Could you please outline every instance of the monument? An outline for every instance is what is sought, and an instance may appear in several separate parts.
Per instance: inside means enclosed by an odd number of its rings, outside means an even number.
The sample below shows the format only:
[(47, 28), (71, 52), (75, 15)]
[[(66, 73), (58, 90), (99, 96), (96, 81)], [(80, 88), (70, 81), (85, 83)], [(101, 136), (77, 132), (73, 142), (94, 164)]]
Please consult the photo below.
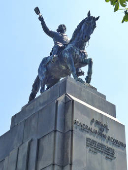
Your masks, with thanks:
[(41, 95), (25, 106), (23, 107), (21, 111), (12, 117), (11, 127), (9, 131), (0, 137), (0, 170), (72, 170), (123, 170), (127, 170), (126, 159), (126, 152), (125, 129), (124, 125), (117, 120), (115, 106), (106, 100), (106, 96), (100, 93), (94, 88), (76, 81), (69, 77), (67, 77), (56, 84)]
[(47, 26), (42, 16), (38, 7), (36, 7), (35, 10), (36, 14), (39, 15), (39, 19), (41, 22), (42, 27), (45, 33), (52, 38), (54, 42), (54, 46), (52, 52), (51, 52), (49, 57), (47, 57), (43, 58), (38, 70), (38, 74), (32, 87), (32, 91), (29, 98), (29, 102), (34, 99), (41, 86), (40, 92), (43, 93), (45, 90), (45, 86), (47, 86), (47, 90), (48, 89), (58, 82), (61, 78), (72, 75), (75, 80), (81, 82), (81, 83), (85, 83), (79, 76), (84, 74), (82, 73), (84, 72), (80, 71), (80, 68), (85, 66), (88, 65), (88, 70), (86, 78), (86, 83), (90, 83), (91, 81), (92, 69), (92, 60), (91, 58), (87, 58), (88, 56), (86, 51), (85, 50), (86, 43), (89, 41), (91, 35), (96, 27), (96, 21), (100, 18), (91, 16), (90, 11), (88, 13), (87, 17), (81, 21), (75, 30), (71, 39), (70, 41), (65, 33), (66, 31), (66, 26), (63, 24), (59, 25), (57, 32), (51, 31)]
[[(125, 126), (116, 119), (116, 110), (114, 105), (106, 100), (106, 96), (97, 91), (97, 89), (87, 83), (83, 83), (79, 77), (79, 68), (82, 66), (75, 64), (75, 73), (77, 76), (72, 78), (68, 76), (60, 81), (59, 82), (60, 76), (56, 82), (51, 76), (47, 82), (43, 80), (47, 85), (47, 89), (39, 96), (35, 98), (36, 93), (40, 83), (40, 70), (33, 86), (33, 89), (29, 99), (29, 103), (22, 107), (21, 111), (13, 116), (11, 122), (10, 130), (0, 137), (0, 170), (109, 170), (127, 170), (126, 155)], [(71, 74), (70, 69), (66, 72), (62, 60), (61, 67), (59, 65), (55, 66), (55, 63), (60, 63), (59, 53), (52, 53), (50, 58), (46, 58), (40, 68), (43, 68), (43, 73), (46, 73), (45, 66), (49, 64), (49, 68), (49, 71), (52, 67), (50, 65), (54, 65), (56, 70), (57, 66), (60, 68), (60, 75), (64, 72), (66, 76), (67, 74)], [(92, 19), (89, 12), (87, 19), (83, 20), (81, 27), (77, 26), (77, 31), (82, 27), (84, 30), (86, 24), (90, 27), (90, 23), (95, 27), (94, 23), (97, 19), (93, 17)], [(62, 51), (58, 47), (54, 52), (61, 51), (60, 53), (69, 46), (64, 46)], [(86, 52), (84, 51), (79, 51), (80, 56), (85, 56)], [(92, 61), (84, 58), (83, 62), (88, 61)], [(83, 39), (88, 39), (87, 34)], [(91, 81), (87, 77), (86, 81)], [(67, 58), (69, 57), (70, 51), (67, 56)], [(38, 13), (38, 9), (36, 9), (37, 15)], [(86, 33), (90, 30), (86, 29)], [(90, 72), (86, 75), (89, 76)], [(91, 17), (89, 20), (88, 17)]]

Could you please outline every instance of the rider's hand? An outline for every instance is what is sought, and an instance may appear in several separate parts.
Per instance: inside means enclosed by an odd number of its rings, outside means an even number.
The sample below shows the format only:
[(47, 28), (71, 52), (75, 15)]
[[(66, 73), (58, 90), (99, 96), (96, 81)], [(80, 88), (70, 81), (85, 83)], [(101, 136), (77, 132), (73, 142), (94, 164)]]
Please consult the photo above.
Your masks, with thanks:
[(41, 22), (43, 19), (42, 15), (40, 14), (38, 18)]
[(37, 6), (34, 10), (37, 15), (41, 14), (40, 13), (40, 11), (38, 7)]

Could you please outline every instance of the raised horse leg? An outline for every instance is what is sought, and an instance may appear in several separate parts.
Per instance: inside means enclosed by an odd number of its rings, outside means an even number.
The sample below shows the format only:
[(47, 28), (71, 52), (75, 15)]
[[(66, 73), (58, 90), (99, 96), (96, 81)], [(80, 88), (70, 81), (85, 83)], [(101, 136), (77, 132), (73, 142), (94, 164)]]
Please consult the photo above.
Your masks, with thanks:
[(80, 77), (78, 76), (83, 76), (84, 75), (84, 71), (83, 71), (79, 68), (77, 68), (76, 71), (77, 76)]

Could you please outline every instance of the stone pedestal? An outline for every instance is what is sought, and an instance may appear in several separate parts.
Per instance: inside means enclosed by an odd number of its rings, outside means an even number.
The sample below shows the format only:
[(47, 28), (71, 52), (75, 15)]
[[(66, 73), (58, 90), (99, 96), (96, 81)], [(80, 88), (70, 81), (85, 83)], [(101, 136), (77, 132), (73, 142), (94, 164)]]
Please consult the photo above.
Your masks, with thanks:
[(9, 131), (0, 137), (0, 170), (127, 170), (126, 160), (125, 129), (124, 125), (119, 122), (116, 118), (115, 106), (106, 100), (106, 97), (94, 88), (80, 83), (69, 77), (64, 79), (47, 91), (45, 92), (30, 103), (23, 107), (21, 111), (12, 117), (11, 127)]

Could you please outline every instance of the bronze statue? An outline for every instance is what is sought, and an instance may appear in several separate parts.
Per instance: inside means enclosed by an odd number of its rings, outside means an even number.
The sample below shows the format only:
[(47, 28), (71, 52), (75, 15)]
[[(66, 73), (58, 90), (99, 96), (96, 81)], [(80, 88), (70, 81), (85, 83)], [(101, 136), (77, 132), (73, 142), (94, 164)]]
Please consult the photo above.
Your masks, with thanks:
[(59, 25), (57, 31), (53, 31), (48, 28), (45, 22), (43, 17), (40, 13), (40, 11), (38, 7), (36, 7), (35, 10), (36, 14), (39, 15), (39, 19), (41, 22), (42, 27), (44, 31), (48, 36), (52, 38), (54, 42), (54, 46), (51, 53), (51, 57), (49, 57), (52, 61), (54, 57), (57, 57), (57, 52), (58, 54), (59, 47), (61, 47), (69, 43), (69, 39), (67, 35), (65, 34), (66, 30), (66, 26), (63, 24)]
[(34, 99), (40, 87), (42, 87), (41, 88), (40, 92), (43, 93), (45, 89), (45, 85), (46, 85), (48, 89), (58, 82), (62, 77), (65, 77), (72, 74), (74, 79), (81, 82), (81, 83), (85, 83), (79, 76), (83, 74), (82, 70), (79, 73), (79, 68), (83, 67), (87, 65), (88, 65), (88, 70), (87, 75), (85, 79), (86, 83), (90, 83), (91, 79), (92, 71), (92, 60), (91, 58), (87, 58), (87, 53), (85, 50), (86, 43), (89, 41), (91, 35), (96, 27), (96, 21), (100, 18), (98, 17), (96, 18), (92, 16), (91, 15), (89, 10), (87, 17), (81, 21), (75, 30), (71, 39), (70, 41), (65, 33), (66, 29), (66, 25), (60, 25), (57, 30), (57, 32), (51, 31), (47, 27), (41, 14), (38, 7), (36, 7), (35, 10), (36, 14), (39, 15), (39, 19), (41, 22), (42, 27), (45, 33), (52, 38), (53, 38), (54, 42), (53, 52), (52, 50), (51, 56), (43, 58), (42, 62), (40, 64), (38, 71), (38, 75), (32, 87), (32, 91), (29, 98), (29, 102)]

